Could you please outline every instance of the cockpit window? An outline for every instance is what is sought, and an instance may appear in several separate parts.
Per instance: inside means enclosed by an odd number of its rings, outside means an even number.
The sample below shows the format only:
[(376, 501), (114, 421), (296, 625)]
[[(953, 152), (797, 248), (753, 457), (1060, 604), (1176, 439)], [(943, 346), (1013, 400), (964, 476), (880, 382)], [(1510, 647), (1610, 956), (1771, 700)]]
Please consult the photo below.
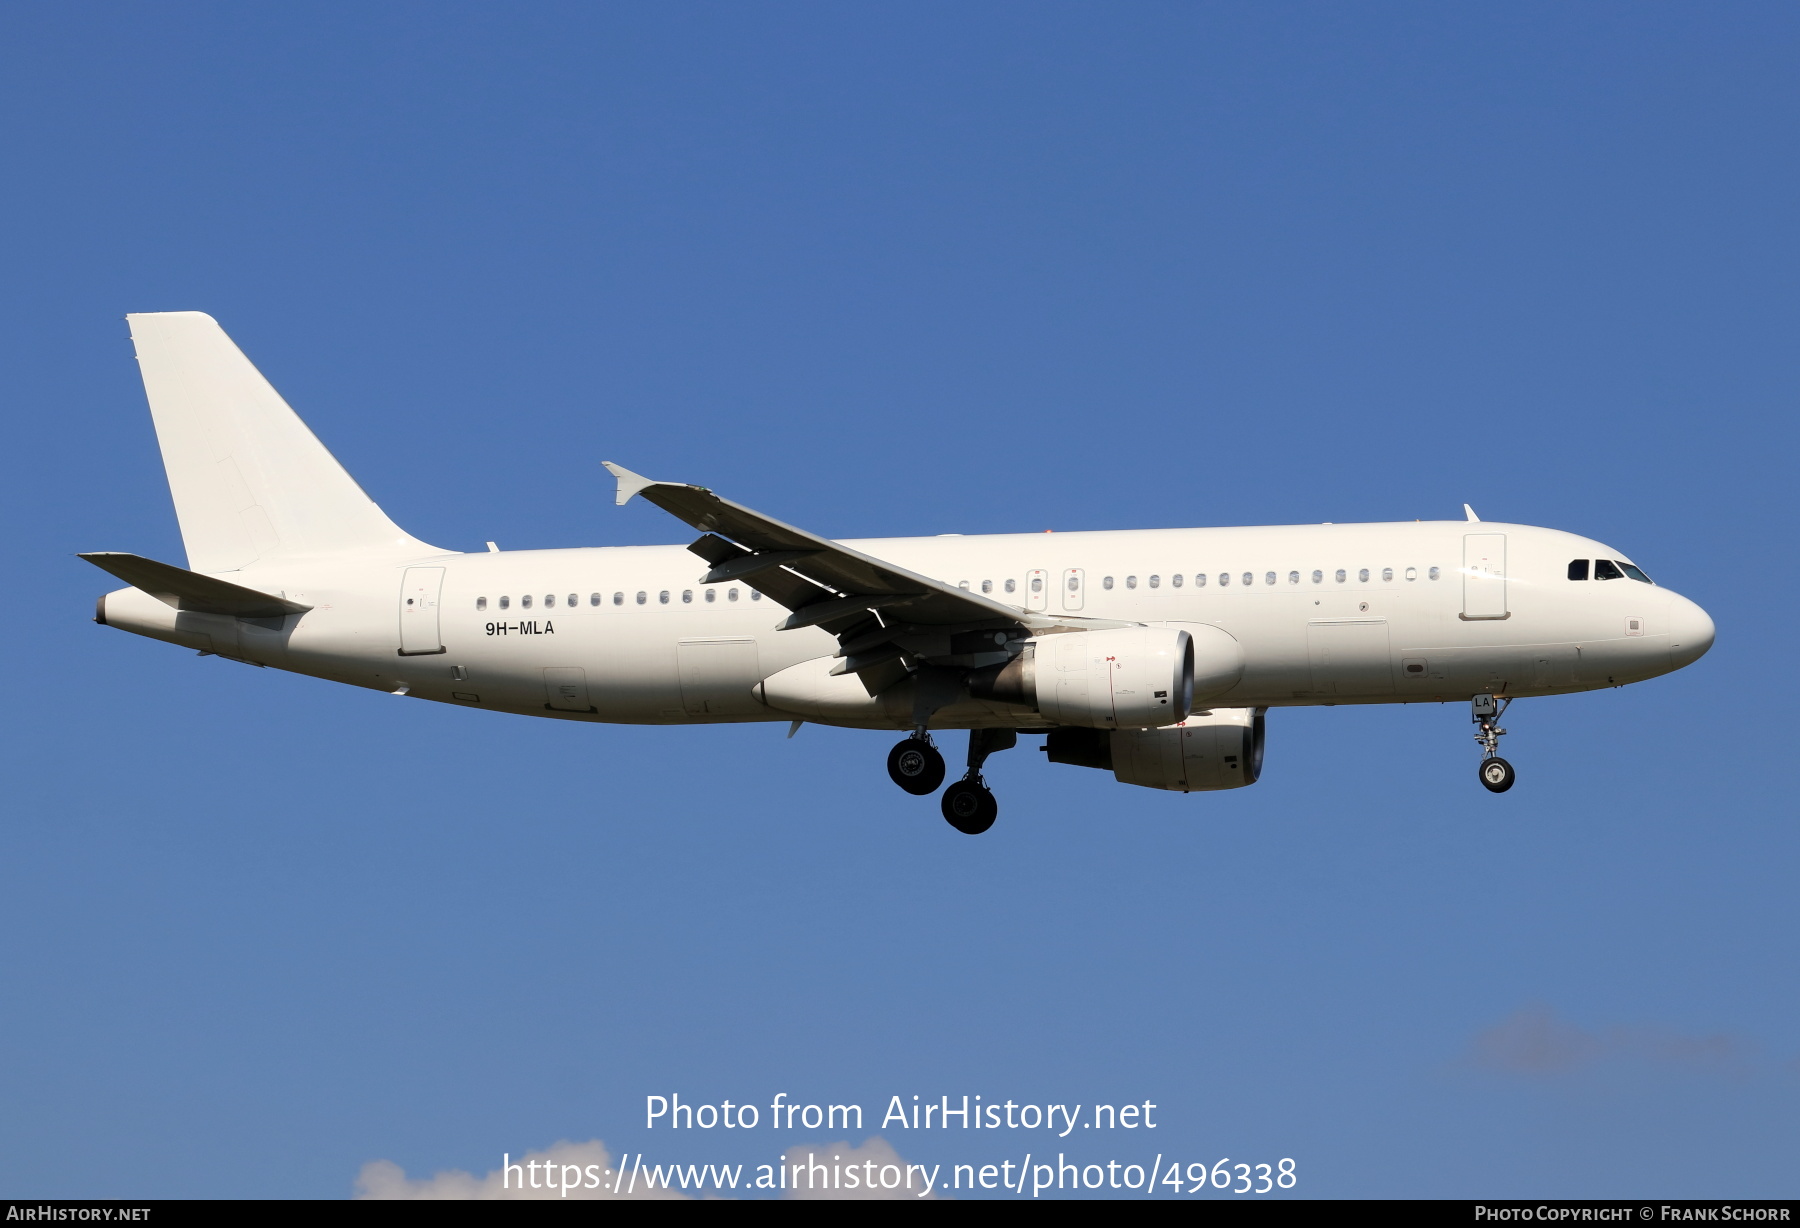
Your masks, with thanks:
[(1572, 560), (1568, 565), (1567, 578), (1571, 581), (1587, 581), (1589, 577), (1590, 560), (1584, 558)]
[(1595, 580), (1610, 580), (1624, 578), (1624, 574), (1612, 560), (1604, 559), (1595, 559), (1594, 576)]
[(1618, 565), (1625, 573), (1631, 579), (1649, 584), (1655, 583), (1640, 568), (1628, 562), (1619, 561)]

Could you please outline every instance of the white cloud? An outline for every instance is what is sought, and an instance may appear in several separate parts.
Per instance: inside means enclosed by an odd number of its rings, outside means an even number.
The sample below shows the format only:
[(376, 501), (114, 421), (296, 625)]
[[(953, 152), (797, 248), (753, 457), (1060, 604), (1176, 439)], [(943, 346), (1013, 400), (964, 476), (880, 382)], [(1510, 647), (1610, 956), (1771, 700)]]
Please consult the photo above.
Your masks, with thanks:
[(1475, 1036), (1470, 1057), (1474, 1065), (1513, 1073), (1543, 1076), (1562, 1074), (1612, 1058), (1628, 1058), (1663, 1066), (1739, 1071), (1752, 1049), (1744, 1040), (1722, 1033), (1703, 1036), (1686, 1035), (1658, 1028), (1614, 1026), (1603, 1031), (1589, 1031), (1559, 1018), (1546, 1004), (1531, 1004)]
[[(384, 1159), (365, 1163), (356, 1180), (356, 1197), (369, 1200), (628, 1199), (679, 1199), (760, 1196), (780, 1188), (772, 1165), (731, 1165), (738, 1173), (737, 1189), (719, 1187), (709, 1180), (687, 1186), (692, 1192), (649, 1187), (656, 1183), (643, 1178), (657, 1162), (647, 1159), (636, 1182), (626, 1179), (625, 1191), (615, 1192), (614, 1158), (600, 1139), (586, 1142), (559, 1142), (546, 1149), (510, 1158), (510, 1168), (497, 1168), (480, 1177), (463, 1170), (445, 1170), (427, 1178), (409, 1178), (400, 1166)], [(800, 1200), (936, 1199), (936, 1192), (927, 1193), (927, 1183), (941, 1175), (918, 1165), (909, 1166), (886, 1140), (876, 1137), (855, 1148), (846, 1142), (796, 1145), (785, 1154), (787, 1187), (779, 1196)], [(662, 1161), (662, 1168), (693, 1169), (687, 1161), (673, 1167)]]
[[(641, 1183), (633, 1192), (613, 1192), (613, 1158), (599, 1139), (581, 1143), (559, 1142), (546, 1149), (511, 1158), (515, 1169), (495, 1169), (482, 1178), (461, 1170), (442, 1171), (429, 1178), (409, 1179), (402, 1168), (386, 1159), (365, 1163), (356, 1181), (356, 1197), (371, 1200), (626, 1199), (689, 1199), (678, 1191), (645, 1189)], [(534, 1178), (541, 1184), (534, 1190), (530, 1184)], [(564, 1195), (563, 1185), (571, 1186)]]

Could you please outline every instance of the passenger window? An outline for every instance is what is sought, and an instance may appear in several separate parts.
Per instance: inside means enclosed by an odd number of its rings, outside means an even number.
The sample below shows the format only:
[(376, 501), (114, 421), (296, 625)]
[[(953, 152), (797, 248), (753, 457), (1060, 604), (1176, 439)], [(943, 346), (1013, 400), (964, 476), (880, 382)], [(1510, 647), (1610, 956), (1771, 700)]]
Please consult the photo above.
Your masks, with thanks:
[(659, 593), (659, 603), (667, 605), (670, 601), (670, 590), (661, 590)]
[(547, 608), (554, 608), (556, 604), (556, 598), (554, 594), (547, 594), (544, 599), (544, 606)]
[(1207, 583), (1208, 577), (1206, 573), (1197, 573), (1195, 576), (1195, 587), (1205, 587)]
[(1004, 592), (1011, 593), (1015, 592), (1016, 586), (1016, 580), (1008, 578), (1004, 583)]
[(1384, 582), (1392, 582), (1394, 573), (1392, 567), (1382, 568), (1381, 577)]
[(532, 608), (532, 597), (528, 595), (521, 596), (521, 608), (528, 609)]
[(693, 590), (683, 590), (681, 599), (684, 604), (691, 604), (693, 600)]
[(498, 602), (499, 608), (503, 610), (510, 608), (510, 598), (507, 596), (501, 596)]
[(1125, 581), (1125, 585), (1128, 590), (1135, 590), (1137, 586), (1137, 577), (1134, 575), (1128, 575)]
[(1218, 579), (1219, 586), (1229, 586), (1231, 579), (1230, 573), (1221, 573)]
[(567, 595), (567, 605), (571, 608), (577, 607), (579, 603), (578, 594), (572, 593)]
[(1072, 593), (1079, 591), (1080, 585), (1080, 577), (1076, 575), (1072, 574), (1068, 577), (1066, 584), (1067, 590)]
[(1436, 566), (1431, 566), (1428, 571), (1428, 579), (1435, 581), (1440, 578), (1440, 568)]
[(1184, 576), (1181, 574), (1176, 574), (1171, 577), (1171, 583), (1173, 587), (1178, 588), (1182, 587), (1184, 582)]
[(981, 592), (984, 594), (990, 594), (993, 590), (993, 584), (991, 580), (984, 580), (981, 583)]
[(705, 590), (705, 601), (709, 603), (715, 602), (717, 597), (717, 590), (709, 588)]
[(1288, 578), (1288, 582), (1291, 584), (1298, 584), (1300, 581), (1300, 573), (1297, 571), (1290, 571)]
[(728, 590), (727, 595), (728, 602), (736, 602), (739, 598), (739, 590), (734, 587)]
[(478, 597), (476, 604), (476, 609), (479, 611), (487, 609), (487, 599), (484, 595), (483, 597)]
[(1408, 567), (1405, 571), (1405, 578), (1408, 582), (1417, 580), (1417, 569), (1414, 567)]
[(1358, 582), (1363, 583), (1369, 582), (1370, 577), (1370, 571), (1365, 568), (1358, 571)]
[(1254, 584), (1254, 578), (1253, 573), (1242, 573), (1242, 583), (1247, 586)]
[(958, 588), (964, 591), (969, 591), (971, 587), (971, 582), (967, 580), (963, 580), (958, 583)]
[(753, 601), (760, 601), (764, 595), (760, 591), (752, 589), (750, 599)]
[(636, 593), (636, 603), (640, 605), (646, 604), (647, 600), (647, 593), (641, 590)]
[(1041, 593), (1043, 591), (1044, 581), (1042, 575), (1032, 576), (1030, 583), (1030, 589), (1033, 594)]
[(1323, 583), (1324, 574), (1322, 570), (1313, 570), (1311, 574), (1311, 582), (1315, 584)]
[(1148, 577), (1148, 587), (1152, 589), (1156, 589), (1160, 588), (1160, 575), (1153, 574)]
[(1594, 580), (1612, 580), (1625, 577), (1612, 560), (1604, 559), (1596, 559), (1594, 569)]
[(1110, 592), (1114, 587), (1114, 579), (1111, 575), (1103, 577), (1102, 584), (1103, 589)]
[(1342, 583), (1346, 582), (1347, 574), (1344, 569), (1337, 569), (1335, 573), (1335, 582)]
[(599, 607), (602, 603), (602, 595), (598, 592), (590, 592), (589, 604), (593, 607)]
[(1625, 572), (1629, 578), (1649, 584), (1655, 583), (1641, 569), (1627, 562), (1619, 561), (1619, 565)]
[(1590, 560), (1583, 558), (1570, 561), (1567, 570), (1567, 579), (1571, 581), (1587, 581), (1589, 577)]
[(621, 591), (615, 591), (613, 598), (613, 605), (618, 606), (624, 604), (625, 594)]

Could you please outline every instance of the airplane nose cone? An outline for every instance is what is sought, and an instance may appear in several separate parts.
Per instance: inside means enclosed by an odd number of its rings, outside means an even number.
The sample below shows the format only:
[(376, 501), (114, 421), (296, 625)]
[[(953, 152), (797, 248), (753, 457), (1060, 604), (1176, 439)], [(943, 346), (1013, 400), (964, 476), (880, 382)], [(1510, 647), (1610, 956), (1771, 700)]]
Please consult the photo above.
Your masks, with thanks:
[(1708, 614), (1693, 601), (1672, 593), (1668, 614), (1670, 629), (1670, 651), (1672, 668), (1679, 669), (1696, 661), (1712, 647), (1715, 636), (1715, 626)]

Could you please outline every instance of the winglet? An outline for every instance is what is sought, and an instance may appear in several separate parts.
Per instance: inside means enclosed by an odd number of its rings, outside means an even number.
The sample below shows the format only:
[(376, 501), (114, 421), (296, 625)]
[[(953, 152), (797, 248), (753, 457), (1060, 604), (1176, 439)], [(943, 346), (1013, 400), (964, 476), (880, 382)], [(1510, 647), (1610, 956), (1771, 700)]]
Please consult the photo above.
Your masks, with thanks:
[(616, 477), (617, 483), (616, 506), (623, 506), (634, 496), (648, 487), (661, 484), (654, 480), (646, 478), (610, 461), (602, 461), (603, 466)]
[[(1463, 504), (1467, 522), (1480, 522), (1480, 518), (1468, 503)], [(620, 501), (623, 502), (623, 496)], [(623, 485), (623, 478), (621, 482)]]

